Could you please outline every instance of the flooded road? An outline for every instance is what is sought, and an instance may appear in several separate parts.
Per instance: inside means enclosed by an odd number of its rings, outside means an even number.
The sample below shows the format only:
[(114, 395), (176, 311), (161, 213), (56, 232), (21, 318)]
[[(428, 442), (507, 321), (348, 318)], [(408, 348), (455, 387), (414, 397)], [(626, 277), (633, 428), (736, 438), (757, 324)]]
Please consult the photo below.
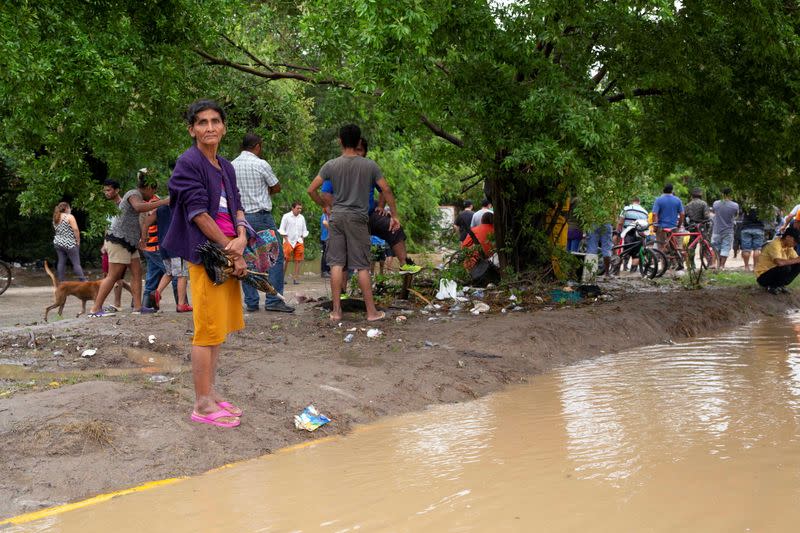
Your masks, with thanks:
[(800, 315), (762, 321), (716, 337), (699, 338), (679, 344), (657, 346), (595, 359), (536, 377), (530, 384), (469, 403), (441, 406), (356, 429), (349, 437), (325, 440), (165, 486), (10, 528), (6, 531), (123, 532), (199, 531), (232, 532), (333, 531), (797, 531), (800, 513)]

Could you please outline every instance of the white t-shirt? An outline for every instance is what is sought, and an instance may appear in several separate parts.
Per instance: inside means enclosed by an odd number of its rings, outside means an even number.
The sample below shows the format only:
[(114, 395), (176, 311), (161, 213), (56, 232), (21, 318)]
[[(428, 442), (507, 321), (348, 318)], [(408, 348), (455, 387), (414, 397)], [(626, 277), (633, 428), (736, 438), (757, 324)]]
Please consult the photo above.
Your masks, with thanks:
[(304, 216), (301, 214), (295, 216), (291, 211), (283, 215), (279, 229), (279, 233), (287, 239), (292, 247), (294, 247), (299, 243), (303, 243), (303, 240), (309, 233), (307, 229)]

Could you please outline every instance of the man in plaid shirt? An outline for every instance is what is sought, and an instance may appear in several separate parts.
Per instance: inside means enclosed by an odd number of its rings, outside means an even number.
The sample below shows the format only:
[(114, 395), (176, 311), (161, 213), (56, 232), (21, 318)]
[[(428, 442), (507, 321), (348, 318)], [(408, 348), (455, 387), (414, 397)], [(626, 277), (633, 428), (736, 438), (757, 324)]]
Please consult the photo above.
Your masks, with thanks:
[[(231, 162), (236, 172), (236, 178), (246, 219), (256, 231), (271, 229), (277, 233), (277, 227), (272, 216), (272, 203), (271, 196), (279, 192), (281, 187), (270, 165), (260, 157), (262, 152), (262, 139), (257, 135), (249, 133), (244, 136), (241, 154)], [(279, 294), (283, 294), (284, 286), (284, 257), (282, 248), (279, 253), (278, 261), (270, 268), (269, 275), (270, 282)], [(246, 284), (242, 284), (245, 304), (248, 312), (259, 311), (259, 295), (256, 289)], [(265, 299), (265, 311), (293, 312), (294, 308), (286, 304), (275, 296), (267, 295)]]

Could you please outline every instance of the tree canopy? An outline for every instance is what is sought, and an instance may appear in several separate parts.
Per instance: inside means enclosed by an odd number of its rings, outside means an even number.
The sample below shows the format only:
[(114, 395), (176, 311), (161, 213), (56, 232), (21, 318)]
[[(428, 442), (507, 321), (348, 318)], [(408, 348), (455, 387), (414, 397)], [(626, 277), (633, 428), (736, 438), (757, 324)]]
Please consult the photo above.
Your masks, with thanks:
[[(733, 186), (736, 191), (767, 204), (797, 191), (792, 175), (797, 164), (798, 30), (800, 11), (795, 1), (597, 1), (375, 0), (279, 2), (216, 1), (199, 3), (177, 0), (170, 2), (9, 2), (0, 12), (3, 69), (0, 78), (3, 130), (2, 153), (27, 186), (21, 197), (23, 211), (51, 205), (65, 189), (82, 190), (102, 166), (113, 172), (129, 172), (143, 161), (163, 161), (179, 153), (186, 140), (177, 115), (186, 102), (200, 95), (218, 97), (231, 108), (238, 130), (257, 129), (274, 134), (268, 160), (304, 180), (335, 152), (335, 127), (350, 119), (362, 124), (388, 165), (401, 163), (400, 188), (415, 198), (400, 197), (401, 208), (413, 212), (417, 199), (428, 207), (413, 215), (422, 219), (434, 204), (482, 180), (496, 210), (497, 239), (514, 268), (533, 266), (549, 255), (547, 237), (552, 213), (577, 194), (583, 198), (580, 216), (589, 224), (610, 219), (626, 194), (654, 190), (676, 168), (690, 168), (698, 183)], [(81, 197), (87, 207), (94, 199), (88, 192)]]

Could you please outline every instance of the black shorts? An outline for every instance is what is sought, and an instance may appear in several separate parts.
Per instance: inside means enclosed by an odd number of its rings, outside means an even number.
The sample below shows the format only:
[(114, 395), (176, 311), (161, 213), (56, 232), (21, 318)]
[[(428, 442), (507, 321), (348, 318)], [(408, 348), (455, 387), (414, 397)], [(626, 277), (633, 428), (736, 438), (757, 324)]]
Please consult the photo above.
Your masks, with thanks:
[(641, 242), (640, 238), (636, 235), (635, 231), (631, 231), (625, 235), (623, 250), (626, 253), (632, 256), (636, 256), (639, 252), (641, 247)]
[(374, 235), (387, 242), (387, 243), (391, 248), (398, 243), (406, 240), (406, 236), (402, 228), (402, 227), (393, 233), (389, 229), (391, 221), (391, 217), (379, 214), (374, 211), (369, 216), (369, 226), (370, 234)]

